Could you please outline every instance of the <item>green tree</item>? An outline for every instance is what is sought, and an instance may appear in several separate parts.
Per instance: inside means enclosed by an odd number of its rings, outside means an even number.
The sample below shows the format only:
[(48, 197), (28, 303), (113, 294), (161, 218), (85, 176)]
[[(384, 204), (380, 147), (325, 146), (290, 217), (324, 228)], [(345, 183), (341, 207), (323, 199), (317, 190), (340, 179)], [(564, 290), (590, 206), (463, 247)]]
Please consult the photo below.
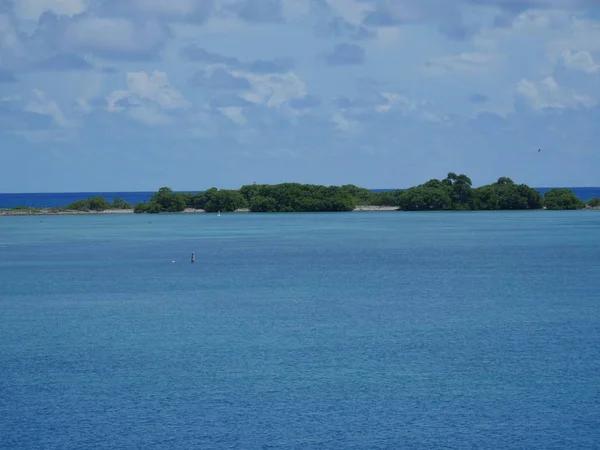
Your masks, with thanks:
[(150, 200), (150, 203), (154, 203), (157, 205), (160, 212), (179, 212), (183, 211), (186, 207), (186, 195), (179, 193), (174, 193), (170, 188), (166, 187), (161, 187), (157, 193), (153, 194)]
[(146, 213), (148, 209), (148, 203), (146, 202), (138, 202), (134, 207), (134, 213), (138, 214), (141, 213)]
[(600, 207), (600, 198), (596, 198), (598, 197), (590, 199), (587, 203), (587, 205), (594, 208)]
[(544, 206), (549, 210), (574, 210), (583, 208), (585, 205), (570, 189), (556, 188), (548, 191), (544, 196)]
[(204, 210), (207, 212), (215, 212), (219, 211), (226, 212), (231, 212), (246, 207), (247, 203), (243, 195), (238, 190), (217, 190), (216, 188), (212, 188), (205, 192), (204, 203)]
[(403, 192), (399, 199), (399, 206), (401, 210), (410, 211), (421, 211), (448, 210), (452, 209), (452, 201), (450, 195), (449, 190), (439, 185), (431, 181), (423, 185), (410, 188)]
[(348, 184), (340, 187), (340, 190), (348, 194), (353, 197), (356, 204), (365, 205), (370, 205), (374, 204), (377, 200), (378, 194), (368, 189), (359, 187), (355, 185)]
[(264, 197), (260, 195), (253, 195), (250, 205), (250, 210), (253, 212), (277, 212), (276, 205), (277, 207), (275, 199), (268, 197)]
[(154, 214), (159, 213), (161, 212), (159, 203), (153, 202), (140, 202), (135, 205), (134, 209), (134, 213), (147, 213)]
[(190, 194), (190, 196), (188, 200), (187, 205), (189, 208), (198, 209), (203, 209), (204, 207), (204, 192), (194, 194)]
[(110, 208), (111, 205), (101, 196), (97, 196), (82, 200), (76, 201), (66, 206), (65, 209), (69, 210), (88, 211), (103, 211)]
[[(355, 209), (356, 201), (352, 194), (352, 188), (343, 188), (335, 186), (323, 186), (294, 183), (283, 183), (276, 185), (255, 185), (243, 186), (240, 191), (250, 206), (251, 210), (267, 212), (272, 211), (282, 212), (337, 211), (349, 211)], [(271, 199), (273, 200), (264, 200), (263, 198)]]
[(114, 197), (111, 206), (111, 209), (130, 209), (132, 208), (131, 204), (130, 204), (124, 200), (118, 197)]
[(510, 178), (504, 177), (500, 177), (497, 182), (474, 189), (472, 197), (472, 209), (481, 210), (515, 210), (538, 209), (542, 208), (542, 197), (538, 191), (523, 184), (519, 185), (515, 184)]
[(463, 174), (457, 175), (451, 171), (442, 182), (442, 184), (448, 187), (450, 192), (450, 197), (452, 201), (452, 209), (461, 210), (471, 209), (472, 205), (473, 195), (472, 182), (470, 178)]

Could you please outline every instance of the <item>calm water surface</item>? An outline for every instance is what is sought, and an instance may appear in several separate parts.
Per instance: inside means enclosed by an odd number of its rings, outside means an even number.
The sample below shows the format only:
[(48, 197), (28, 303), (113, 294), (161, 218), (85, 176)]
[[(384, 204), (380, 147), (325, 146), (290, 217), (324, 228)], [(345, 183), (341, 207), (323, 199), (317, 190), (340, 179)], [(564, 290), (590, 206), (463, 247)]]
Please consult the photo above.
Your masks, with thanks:
[[(270, 448), (318, 449), (516, 448), (539, 449), (592, 449), (600, 446), (600, 212), (469, 213), (397, 213), (166, 215), (0, 217), (0, 447), (13, 449)], [(197, 263), (189, 264), (190, 252), (196, 251)]]

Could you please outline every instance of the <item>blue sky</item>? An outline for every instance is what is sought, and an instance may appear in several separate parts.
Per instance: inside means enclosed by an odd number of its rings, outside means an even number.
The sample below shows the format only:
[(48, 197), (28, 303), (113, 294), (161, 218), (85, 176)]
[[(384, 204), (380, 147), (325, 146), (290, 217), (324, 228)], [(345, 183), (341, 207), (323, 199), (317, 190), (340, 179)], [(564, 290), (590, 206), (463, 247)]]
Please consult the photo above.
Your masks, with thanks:
[(469, 174), (477, 186), (505, 175), (534, 186), (600, 186), (600, 8), (595, 0), (0, 0), (0, 188), (0, 192), (153, 190), (165, 185), (178, 189), (236, 188), (243, 184), (289, 181), (329, 184), (352, 183), (371, 188), (407, 187), (453, 171)]

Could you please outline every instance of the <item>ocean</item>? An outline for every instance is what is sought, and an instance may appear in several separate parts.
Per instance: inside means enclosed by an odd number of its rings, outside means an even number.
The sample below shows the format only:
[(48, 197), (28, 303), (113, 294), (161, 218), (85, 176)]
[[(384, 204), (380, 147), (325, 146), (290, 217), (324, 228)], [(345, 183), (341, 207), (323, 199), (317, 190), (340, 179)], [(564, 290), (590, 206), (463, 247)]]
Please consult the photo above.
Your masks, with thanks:
[[(8, 449), (267, 449), (394, 449), (459, 448), (596, 449), (600, 440), (600, 315), (598, 265), (600, 258), (600, 213), (593, 211), (524, 212), (338, 213), (309, 214), (133, 215), (34, 216), (0, 217), (0, 447)], [(190, 264), (190, 252), (196, 252), (196, 263)]]
[[(96, 196), (102, 196), (109, 201), (116, 197), (122, 198), (133, 205), (137, 203), (148, 201), (154, 192), (81, 192), (77, 193), (14, 193), (12, 194), (0, 193), (0, 208), (11, 208), (19, 206), (36, 207), (45, 208), (65, 206), (73, 202)], [(600, 187), (575, 187), (570, 189), (583, 201), (587, 201), (592, 198), (596, 197), (600, 197)], [(376, 192), (389, 191), (393, 189), (372, 189)], [(542, 194), (551, 188), (537, 188)]]

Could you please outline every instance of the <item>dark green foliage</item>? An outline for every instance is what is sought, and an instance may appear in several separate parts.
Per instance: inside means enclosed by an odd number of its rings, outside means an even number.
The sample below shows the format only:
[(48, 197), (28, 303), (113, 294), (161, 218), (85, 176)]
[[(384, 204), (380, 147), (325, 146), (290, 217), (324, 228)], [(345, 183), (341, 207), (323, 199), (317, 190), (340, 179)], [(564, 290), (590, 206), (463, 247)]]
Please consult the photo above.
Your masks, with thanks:
[(108, 209), (112, 206), (101, 196), (97, 196), (82, 200), (76, 201), (70, 204), (65, 207), (66, 210), (87, 211), (102, 211)]
[[(371, 193), (373, 194), (370, 203), (366, 203), (366, 205), (383, 206), (399, 206), (399, 198), (402, 193), (402, 190), (392, 190), (394, 191), (375, 192)], [(363, 204), (359, 203), (357, 200), (357, 204)]]
[(173, 212), (182, 212), (188, 205), (189, 199), (192, 194), (182, 193), (174, 193), (169, 187), (162, 187), (151, 197), (149, 202), (144, 202), (136, 204), (134, 208), (134, 213), (150, 213)]
[(277, 207), (276, 201), (271, 197), (264, 197), (260, 195), (253, 196), (249, 206), (251, 211), (256, 212), (277, 212), (276, 206)]
[(174, 195), (178, 195), (183, 202), (185, 206), (184, 209), (187, 208), (198, 209), (195, 206), (194, 200), (195, 198), (195, 194), (191, 193), (178, 193)]
[(351, 195), (354, 199), (356, 205), (392, 206), (398, 206), (398, 197), (401, 192), (400, 190), (387, 191), (381, 192), (374, 192), (368, 189), (348, 184), (340, 187), (341, 190)]
[(572, 191), (568, 189), (551, 189), (544, 195), (544, 206), (550, 210), (572, 210), (581, 209), (586, 205), (582, 201), (578, 199)]
[(251, 211), (256, 212), (317, 212), (340, 211), (352, 211), (356, 206), (356, 201), (347, 188), (336, 187), (294, 183), (285, 183), (276, 185), (247, 185), (242, 187), (239, 192), (243, 195), (249, 206)]
[(207, 212), (216, 212), (220, 211), (225, 212), (232, 212), (238, 209), (246, 208), (247, 204), (246, 200), (239, 190), (217, 190), (216, 188), (212, 188), (203, 193), (202, 205), (203, 203), (203, 209)]
[(517, 210), (542, 209), (542, 196), (538, 191), (523, 184), (517, 185), (510, 178), (502, 177), (495, 183), (474, 189), (473, 208), (479, 210)]
[(114, 197), (111, 206), (112, 209), (131, 209), (132, 207), (129, 203), (122, 199), (117, 197)]
[[(152, 196), (149, 203), (152, 204), (156, 204), (159, 212), (182, 212), (186, 207), (187, 194), (179, 193), (174, 193), (169, 187), (161, 187), (159, 191)], [(157, 209), (154, 206), (150, 209)]]
[(466, 175), (457, 175), (450, 172), (445, 180), (432, 179), (423, 184), (408, 189), (402, 192), (398, 196), (398, 205), (401, 210), (410, 211), (449, 210), (466, 210), (471, 209), (472, 205), (473, 190), (471, 187), (471, 181)]
[(354, 185), (348, 184), (340, 187), (341, 190), (346, 193), (353, 197), (356, 203), (360, 205), (370, 205), (375, 204), (376, 193), (371, 191), (368, 189), (359, 187)]
[(442, 184), (448, 188), (450, 197), (452, 204), (452, 209), (459, 210), (465, 210), (472, 209), (474, 196), (472, 186), (472, 180), (467, 176), (462, 174), (458, 175), (452, 172), (447, 175), (447, 178), (442, 181)]
[(542, 198), (538, 191), (523, 184), (519, 185), (515, 184), (510, 178), (504, 177), (499, 178), (497, 182), (492, 184), (473, 189), (471, 179), (465, 175), (458, 175), (450, 172), (444, 180), (433, 179), (421, 185), (408, 189), (399, 195), (399, 205), (401, 210), (415, 211), (434, 210), (507, 210), (541, 209), (542, 205)]
[(134, 213), (149, 213), (154, 214), (159, 213), (161, 212), (161, 208), (159, 204), (155, 202), (142, 202), (137, 204), (136, 204), (134, 208)]
[(593, 207), (595, 208), (600, 207), (600, 198), (591, 198), (587, 203), (588, 206)]
[(448, 210), (452, 209), (452, 203), (449, 189), (442, 187), (437, 187), (424, 185), (420, 185), (409, 189), (403, 192), (399, 199), (399, 206), (401, 210), (410, 211), (441, 210)]
[(151, 201), (149, 202), (142, 202), (135, 205), (134, 209), (134, 213), (144, 213), (157, 214), (163, 212), (167, 212), (161, 209), (161, 205), (156, 202)]
[[(358, 205), (395, 206), (401, 210), (412, 211), (509, 210), (529, 210), (542, 208), (544, 200), (538, 191), (523, 184), (515, 184), (510, 178), (502, 177), (492, 184), (473, 189), (471, 179), (467, 176), (450, 172), (444, 180), (432, 179), (423, 184), (405, 190), (374, 192), (354, 185), (328, 186), (293, 183), (285, 183), (274, 185), (246, 185), (237, 190), (219, 190), (214, 187), (196, 194), (188, 193), (173, 193), (171, 189), (164, 187), (154, 194), (148, 203), (141, 203), (135, 206), (134, 212), (139, 213), (179, 212), (187, 208), (202, 209), (208, 212), (227, 212), (248, 208), (253, 212), (318, 212), (351, 211)], [(548, 209), (577, 209), (585, 206), (571, 191), (563, 189), (553, 189), (546, 194), (545, 204)], [(589, 205), (600, 205), (600, 199), (593, 199)]]
[(148, 208), (149, 204), (146, 202), (139, 202), (141, 203), (137, 203), (134, 207), (134, 213), (144, 213), (148, 212)]

